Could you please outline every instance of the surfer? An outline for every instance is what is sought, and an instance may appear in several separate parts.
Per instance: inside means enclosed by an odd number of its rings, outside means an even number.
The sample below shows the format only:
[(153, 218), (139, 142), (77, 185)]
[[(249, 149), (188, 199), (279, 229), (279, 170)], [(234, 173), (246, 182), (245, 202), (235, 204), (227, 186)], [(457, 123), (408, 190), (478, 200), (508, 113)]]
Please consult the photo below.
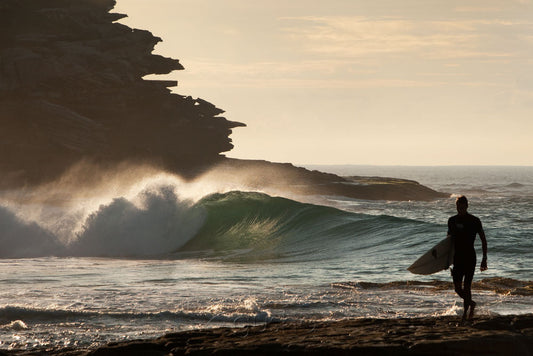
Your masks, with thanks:
[(456, 201), (456, 206), (458, 214), (449, 218), (448, 223), (448, 235), (452, 236), (455, 252), (453, 260), (453, 264), (452, 275), (456, 293), (464, 300), (464, 310), (462, 320), (466, 320), (468, 310), (469, 312), (468, 316), (471, 320), (474, 315), (474, 310), (477, 304), (472, 300), (471, 287), (476, 265), (476, 253), (474, 247), (475, 236), (479, 234), (482, 244), (483, 256), (480, 268), (481, 272), (487, 270), (487, 244), (485, 234), (480, 219), (468, 213), (468, 199), (464, 196), (459, 196)]

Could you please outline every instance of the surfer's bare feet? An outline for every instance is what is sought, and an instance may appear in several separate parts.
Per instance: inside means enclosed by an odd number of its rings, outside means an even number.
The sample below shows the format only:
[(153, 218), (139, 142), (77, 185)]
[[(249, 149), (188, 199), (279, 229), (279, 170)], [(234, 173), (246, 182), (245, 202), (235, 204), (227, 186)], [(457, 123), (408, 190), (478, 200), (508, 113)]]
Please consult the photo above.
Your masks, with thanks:
[(472, 320), (474, 317), (474, 311), (477, 304), (475, 303), (477, 302), (472, 301), (471, 300), (470, 305), (469, 320)]

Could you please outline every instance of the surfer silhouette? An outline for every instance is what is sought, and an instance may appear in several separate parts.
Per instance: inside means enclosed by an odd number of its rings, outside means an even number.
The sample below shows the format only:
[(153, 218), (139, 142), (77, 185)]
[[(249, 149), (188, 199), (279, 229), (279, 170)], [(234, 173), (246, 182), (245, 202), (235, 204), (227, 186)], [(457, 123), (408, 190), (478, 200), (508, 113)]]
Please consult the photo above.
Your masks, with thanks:
[(474, 246), (474, 242), (477, 234), (479, 234), (482, 244), (483, 256), (480, 268), (481, 272), (487, 270), (487, 244), (485, 234), (480, 219), (468, 213), (468, 199), (464, 196), (459, 196), (456, 201), (457, 214), (449, 218), (448, 223), (448, 235), (452, 236), (455, 251), (453, 261), (452, 275), (456, 293), (464, 300), (464, 310), (462, 318), (464, 322), (467, 317), (467, 312), (469, 320), (473, 318), (476, 304), (472, 299), (471, 291), (471, 287), (476, 265), (476, 254)]

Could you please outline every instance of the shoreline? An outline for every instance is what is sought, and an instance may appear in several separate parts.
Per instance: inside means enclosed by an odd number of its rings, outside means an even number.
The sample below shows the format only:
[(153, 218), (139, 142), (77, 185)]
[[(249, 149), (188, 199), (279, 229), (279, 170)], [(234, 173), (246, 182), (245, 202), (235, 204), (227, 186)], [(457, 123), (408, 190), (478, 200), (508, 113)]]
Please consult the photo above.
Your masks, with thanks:
[(280, 353), (297, 355), (306, 354), (325, 354), (348, 355), (354, 354), (375, 355), (475, 355), (483, 354), (500, 355), (518, 354), (523, 355), (533, 353), (533, 314), (498, 316), (489, 317), (482, 316), (461, 326), (460, 317), (454, 316), (393, 319), (351, 319), (327, 322), (283, 322), (237, 328), (222, 328), (193, 330), (167, 334), (158, 338), (146, 340), (135, 340), (113, 343), (91, 350), (70, 348), (20, 351), (0, 351), (0, 355), (40, 355), (44, 354), (64, 356), (87, 355), (203, 355), (207, 354), (228, 355), (269, 355)]

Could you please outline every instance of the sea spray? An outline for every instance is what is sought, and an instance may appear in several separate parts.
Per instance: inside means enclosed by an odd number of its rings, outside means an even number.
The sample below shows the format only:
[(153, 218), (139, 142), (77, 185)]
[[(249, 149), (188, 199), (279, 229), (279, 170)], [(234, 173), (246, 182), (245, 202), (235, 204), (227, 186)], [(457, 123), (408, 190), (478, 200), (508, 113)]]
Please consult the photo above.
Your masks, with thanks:
[[(22, 250), (4, 254), (4, 257), (69, 256), (169, 258), (185, 251), (203, 253), (210, 251), (226, 259), (257, 261), (265, 260), (296, 261), (337, 259), (360, 254), (409, 245), (416, 247), (420, 239), (412, 239), (418, 234), (438, 236), (441, 226), (388, 216), (376, 216), (353, 213), (329, 207), (303, 203), (280, 197), (272, 197), (263, 193), (238, 191), (210, 194), (197, 202), (180, 198), (181, 186), (156, 180), (144, 185), (136, 195), (130, 194), (116, 198), (89, 213), (74, 236), (67, 240), (35, 222), (24, 222), (5, 209), (5, 215), (11, 217), (10, 221), (15, 227), (18, 245)], [(4, 240), (6, 249), (13, 238)]]
[(195, 234), (205, 217), (202, 207), (194, 206), (195, 202), (212, 193), (224, 191), (230, 187), (216, 179), (216, 175), (209, 173), (209, 179), (200, 176), (191, 181), (150, 167), (123, 165), (108, 170), (98, 169), (87, 163), (80, 163), (54, 182), (35, 187), (2, 192), (0, 196), (0, 221), (3, 232), (0, 236), (0, 258), (12, 258), (46, 256), (143, 256), (167, 254), (176, 250)]
[(26, 222), (22, 220), (6, 207), (0, 206), (0, 258), (14, 258), (27, 257), (50, 256), (62, 252), (64, 246), (58, 242), (57, 238), (34, 222)]
[[(6, 207), (0, 207), (0, 221), (2, 228), (0, 239), (0, 258), (13, 258), (47, 256), (97, 256), (122, 257), (159, 256), (175, 251), (195, 235), (205, 219), (205, 211), (190, 201), (180, 199), (176, 194), (174, 186), (160, 186), (141, 191), (130, 200), (123, 197), (113, 199), (110, 203), (100, 205), (95, 211), (85, 214), (70, 213), (81, 217), (82, 222), (72, 220), (72, 228), (75, 232), (74, 236), (65, 236), (61, 234), (62, 230), (53, 231), (50, 223), (39, 221), (24, 221)], [(64, 224), (73, 218), (69, 213), (69, 207), (63, 207), (66, 217), (55, 225)], [(23, 214), (25, 207), (17, 207), (18, 214)], [(81, 227), (77, 228), (78, 223)]]
[(205, 211), (188, 201), (181, 201), (174, 191), (174, 187), (164, 186), (155, 190), (141, 191), (140, 207), (125, 198), (118, 198), (109, 204), (101, 207), (86, 219), (82, 232), (75, 241), (71, 243), (68, 249), (68, 253), (74, 256), (143, 257), (151, 256), (160, 257), (177, 250), (193, 237), (202, 225), (205, 218)]

